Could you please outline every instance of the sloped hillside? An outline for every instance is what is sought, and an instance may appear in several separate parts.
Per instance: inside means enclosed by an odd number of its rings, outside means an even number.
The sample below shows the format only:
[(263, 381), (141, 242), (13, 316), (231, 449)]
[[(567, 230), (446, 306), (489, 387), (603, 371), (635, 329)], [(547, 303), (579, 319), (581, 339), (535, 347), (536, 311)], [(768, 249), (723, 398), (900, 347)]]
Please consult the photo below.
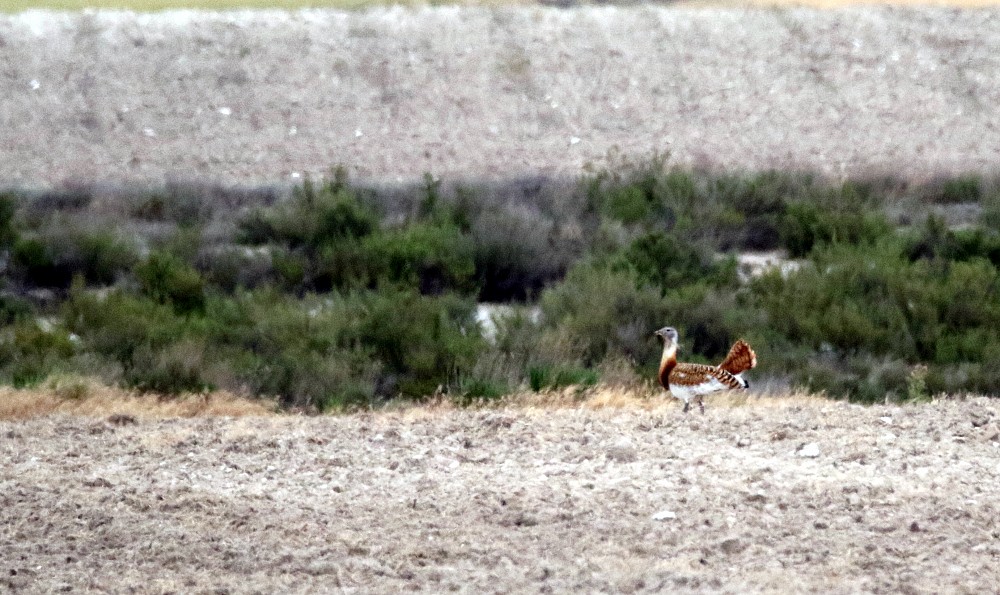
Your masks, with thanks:
[(584, 164), (600, 161), (612, 147), (635, 156), (669, 152), (676, 164), (728, 168), (801, 168), (835, 176), (887, 172), (921, 180), (938, 173), (993, 170), (1000, 151), (996, 105), (1000, 99), (1000, 10), (858, 7), (835, 10), (636, 7), (548, 8), (445, 8), (390, 8), (352, 13), (331, 11), (210, 13), (182, 11), (148, 14), (31, 12), (0, 17), (0, 85), (5, 89), (0, 118), (0, 186), (39, 186), (98, 180), (163, 183), (165, 179), (195, 179), (244, 184), (292, 181), (342, 163), (358, 178), (413, 180), (427, 171), (447, 178), (577, 173)]

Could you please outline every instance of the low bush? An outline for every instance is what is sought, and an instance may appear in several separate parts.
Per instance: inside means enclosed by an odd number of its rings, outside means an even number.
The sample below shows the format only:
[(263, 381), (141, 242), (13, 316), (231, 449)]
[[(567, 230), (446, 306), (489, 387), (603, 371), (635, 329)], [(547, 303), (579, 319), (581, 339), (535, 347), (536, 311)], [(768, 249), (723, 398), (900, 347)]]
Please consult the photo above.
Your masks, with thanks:
[(11, 253), (11, 272), (14, 277), (29, 286), (62, 289), (67, 289), (76, 275), (88, 283), (96, 285), (109, 285), (128, 275), (138, 260), (136, 248), (113, 232), (104, 230), (90, 232), (78, 229), (67, 223), (64, 227), (54, 226), (46, 229), (43, 234), (32, 237), (23, 236), (14, 243)]
[(22, 320), (5, 329), (0, 335), (0, 377), (3, 381), (16, 387), (33, 386), (66, 365), (76, 351), (76, 347), (68, 332), (49, 321)]
[(172, 305), (176, 312), (183, 314), (203, 311), (205, 304), (205, 292), (204, 283), (199, 272), (168, 252), (154, 252), (142, 263), (136, 267), (135, 273), (143, 293), (159, 303)]
[(632, 269), (640, 282), (644, 282), (659, 288), (662, 292), (692, 284), (704, 282), (717, 287), (735, 287), (737, 283), (735, 259), (717, 259), (712, 252), (698, 245), (682, 241), (673, 236), (658, 232), (640, 236), (621, 252), (613, 267)]
[(529, 385), (533, 391), (537, 392), (548, 389), (557, 389), (570, 386), (587, 387), (595, 385), (599, 379), (599, 374), (596, 369), (580, 367), (556, 367), (541, 365), (531, 367), (528, 371)]
[(448, 294), (436, 297), (427, 297), (411, 291), (385, 291), (368, 296), (365, 301), (365, 312), (353, 338), (359, 344), (369, 347), (376, 358), (383, 364), (385, 373), (380, 391), (383, 396), (401, 394), (411, 397), (422, 397), (456, 384), (465, 372), (471, 370), (479, 353), (485, 346), (473, 317), (474, 305), (471, 301)]
[(361, 243), (359, 258), (368, 265), (367, 277), (375, 281), (376, 286), (385, 284), (417, 289), (425, 295), (438, 295), (448, 291), (470, 292), (474, 287), (475, 266), (473, 258), (473, 247), (470, 238), (453, 225), (433, 225), (417, 223), (398, 230), (392, 230), (365, 238)]
[(618, 271), (590, 265), (581, 265), (570, 271), (565, 281), (544, 293), (541, 302), (546, 331), (562, 336), (562, 342), (569, 351), (561, 355), (556, 362), (577, 362), (586, 367), (595, 366), (608, 355), (623, 355), (636, 361), (642, 361), (649, 358), (652, 331), (663, 326), (663, 321), (668, 319), (669, 302), (662, 298), (659, 290), (640, 282), (631, 271)]
[(800, 258), (810, 254), (814, 249), (837, 244), (862, 245), (871, 245), (892, 234), (892, 230), (884, 215), (865, 207), (848, 193), (844, 200), (831, 207), (825, 207), (820, 204), (804, 201), (791, 203), (780, 223), (780, 233), (783, 244), (791, 257)]

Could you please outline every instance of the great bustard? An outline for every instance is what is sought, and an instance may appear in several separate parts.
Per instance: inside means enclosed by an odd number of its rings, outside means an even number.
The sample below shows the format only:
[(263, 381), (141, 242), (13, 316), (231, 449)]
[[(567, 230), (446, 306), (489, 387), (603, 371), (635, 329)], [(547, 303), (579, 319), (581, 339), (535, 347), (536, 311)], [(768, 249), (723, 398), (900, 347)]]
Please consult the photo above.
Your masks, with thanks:
[(742, 340), (736, 342), (723, 362), (718, 366), (688, 363), (678, 363), (677, 354), (679, 347), (677, 330), (671, 327), (664, 327), (654, 333), (665, 341), (658, 376), (660, 384), (675, 397), (684, 401), (684, 412), (688, 412), (691, 399), (697, 398), (701, 412), (704, 413), (704, 395), (727, 390), (747, 390), (750, 384), (742, 377), (742, 373), (756, 366), (756, 355), (747, 343)]

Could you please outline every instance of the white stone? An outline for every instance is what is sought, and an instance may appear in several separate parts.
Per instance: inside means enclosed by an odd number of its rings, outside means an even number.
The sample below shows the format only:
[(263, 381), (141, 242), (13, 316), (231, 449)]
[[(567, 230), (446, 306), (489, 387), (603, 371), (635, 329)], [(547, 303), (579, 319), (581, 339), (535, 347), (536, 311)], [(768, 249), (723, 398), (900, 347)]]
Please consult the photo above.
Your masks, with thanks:
[(676, 514), (674, 511), (666, 510), (662, 510), (652, 515), (652, 519), (658, 521), (676, 519)]
[(820, 450), (818, 444), (814, 443), (809, 443), (804, 445), (798, 450), (796, 454), (801, 457), (812, 458), (817, 458), (820, 454)]

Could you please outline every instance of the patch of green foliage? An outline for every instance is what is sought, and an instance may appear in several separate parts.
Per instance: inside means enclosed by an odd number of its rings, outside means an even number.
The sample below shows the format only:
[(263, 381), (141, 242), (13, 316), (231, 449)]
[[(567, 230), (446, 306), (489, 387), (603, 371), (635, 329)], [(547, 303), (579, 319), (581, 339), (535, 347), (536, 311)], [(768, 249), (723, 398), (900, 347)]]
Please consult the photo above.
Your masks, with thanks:
[[(395, 397), (415, 399), (444, 394), (460, 403), (484, 402), (521, 388), (540, 390), (592, 385), (602, 377), (653, 378), (660, 351), (652, 332), (668, 323), (680, 329), (684, 360), (718, 363), (736, 338), (747, 338), (758, 352), (760, 367), (753, 374), (859, 400), (922, 399), (944, 391), (1000, 392), (1000, 233), (991, 213), (999, 212), (994, 182), (970, 176), (914, 188), (887, 180), (834, 183), (799, 174), (718, 175), (674, 169), (659, 158), (588, 175), (574, 184), (522, 179), (496, 186), (448, 185), (430, 176), (410, 187), (370, 188), (350, 185), (341, 170), (323, 183), (306, 182), (281, 201), (269, 193), (245, 194), (187, 186), (124, 199), (123, 221), (100, 218), (94, 193), (86, 188), (36, 195), (0, 194), (0, 256), (7, 272), (0, 296), (0, 381), (20, 386), (38, 383), (53, 374), (93, 375), (137, 389), (169, 394), (217, 389), (278, 397), (287, 407), (318, 409), (364, 407)], [(783, 250), (798, 266), (741, 281), (735, 251)], [(486, 338), (474, 317), (477, 299), (527, 304), (496, 322), (496, 333)], [(926, 204), (932, 214), (920, 221), (891, 221), (889, 205)], [(942, 214), (956, 205), (982, 218), (963, 227), (950, 226)]]

